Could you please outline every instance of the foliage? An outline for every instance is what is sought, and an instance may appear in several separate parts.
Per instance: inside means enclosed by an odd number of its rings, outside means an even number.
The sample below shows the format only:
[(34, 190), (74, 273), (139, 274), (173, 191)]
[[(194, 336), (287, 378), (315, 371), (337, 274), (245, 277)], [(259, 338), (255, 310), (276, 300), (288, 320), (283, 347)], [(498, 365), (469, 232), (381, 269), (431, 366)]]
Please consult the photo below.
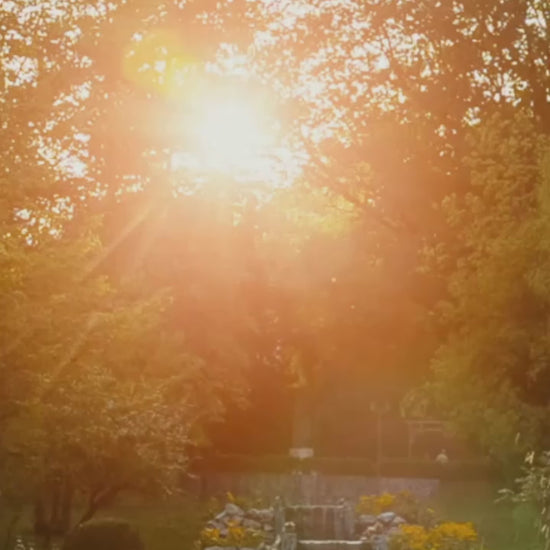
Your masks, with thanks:
[(83, 523), (67, 536), (63, 544), (63, 550), (96, 550), (100, 548), (117, 548), (117, 550), (144, 550), (144, 545), (138, 533), (134, 530), (130, 524), (125, 521), (116, 519), (107, 519), (103, 518)]
[(521, 477), (516, 479), (516, 485), (514, 489), (502, 489), (500, 492), (502, 500), (509, 500), (519, 505), (527, 503), (535, 507), (536, 512), (535, 527), (545, 541), (545, 549), (550, 547), (550, 451), (543, 451), (538, 453), (531, 452), (526, 456)]
[[(138, 2), (54, 1), (30, 8), (25, 2), (2, 2), (0, 64), (6, 76), (1, 95), (1, 307), (0, 421), (17, 417), (2, 448), (31, 457), (28, 468), (40, 478), (46, 448), (55, 458), (57, 471), (71, 452), (80, 474), (99, 458), (81, 442), (93, 432), (78, 398), (105, 414), (111, 410), (131, 426), (119, 436), (141, 440), (130, 473), (175, 454), (163, 451), (159, 432), (153, 454), (127, 408), (144, 398), (155, 414), (139, 409), (138, 418), (151, 423), (149, 433), (171, 427), (164, 441), (179, 441), (175, 420), (186, 420), (188, 440), (204, 442), (205, 424), (229, 403), (242, 404), (242, 388), (264, 376), (280, 386), (306, 386), (334, 434), (345, 421), (364, 422), (365, 386), (376, 395), (381, 385), (401, 393), (423, 375), (439, 332), (430, 326), (428, 308), (445, 297), (446, 280), (450, 278), (451, 310), (445, 304), (443, 337), (450, 335), (434, 360), (437, 413), (445, 411), (457, 427), (498, 458), (505, 458), (518, 431), (525, 446), (540, 440), (544, 415), (546, 347), (542, 307), (545, 297), (544, 242), (535, 245), (534, 234), (546, 235), (542, 214), (530, 229), (517, 222), (512, 204), (533, 205), (524, 181), (533, 179), (535, 136), (549, 129), (548, 12), (544, 2), (487, 0), (481, 6), (431, 0), (419, 4), (402, 0), (271, 3), (239, 1)], [(266, 191), (264, 183), (234, 187), (217, 174), (197, 182), (186, 174), (167, 176), (159, 160), (169, 150), (190, 145), (174, 113), (194, 105), (175, 105), (176, 100), (193, 96), (188, 78), (172, 78), (174, 68), (202, 74), (232, 65), (247, 87), (267, 86), (280, 107), (282, 140), (304, 164), (301, 178), (291, 189)], [(418, 249), (425, 245), (443, 265), (443, 276), (418, 272)], [(263, 437), (237, 415), (230, 429), (221, 430), (234, 446), (247, 438), (234, 436), (236, 427), (258, 442)], [(106, 414), (107, 422), (92, 434), (112, 452), (120, 442), (112, 432), (114, 415)], [(274, 393), (267, 382), (256, 396), (257, 410), (270, 418), (264, 399)], [(463, 164), (471, 127), (480, 124), (478, 143)], [(117, 384), (121, 407), (110, 408), (108, 383)], [(64, 409), (66, 439), (50, 436)], [(497, 108), (506, 120), (498, 131), (486, 131)], [(190, 406), (165, 422), (172, 404), (184, 401)], [(273, 406), (283, 409), (289, 400), (271, 397)], [(356, 430), (351, 429), (348, 445), (357, 449)], [(240, 61), (225, 64), (231, 51)], [(100, 456), (103, 471), (112, 457)], [(514, 321), (528, 316), (528, 328)], [(432, 208), (448, 195), (444, 208)], [(219, 78), (206, 75), (207, 87)], [(276, 410), (271, 423), (282, 425)]]
[(361, 496), (359, 502), (356, 507), (356, 512), (359, 514), (372, 514), (376, 515), (393, 509), (393, 507), (398, 497), (399, 496), (387, 493), (383, 493), (380, 495), (373, 495)]
[[(229, 472), (267, 473), (272, 472), (278, 473), (299, 471), (306, 472), (314, 471), (324, 474), (376, 476), (377, 466), (373, 460), (357, 458), (314, 457), (307, 459), (298, 459), (285, 455), (266, 455), (257, 457), (248, 455), (207, 455), (200, 460), (196, 460), (191, 467), (196, 471), (201, 472), (223, 471)], [(485, 461), (454, 461), (442, 467), (432, 460), (424, 461), (405, 459), (383, 459), (380, 464), (381, 473), (389, 477), (418, 477), (462, 480), (489, 479), (495, 476), (495, 468)]]
[(431, 267), (441, 280), (447, 280), (447, 296), (435, 310), (443, 343), (439, 348), (432, 363), (434, 378), (428, 387), (437, 410), (445, 413), (458, 431), (480, 446), (495, 461), (505, 468), (515, 464), (526, 449), (541, 447), (547, 436), (545, 417), (547, 412), (546, 379), (550, 374), (547, 367), (548, 335), (545, 309), (549, 298), (544, 268), (549, 259), (548, 252), (548, 157), (546, 140), (536, 133), (530, 117), (520, 114), (512, 120), (499, 114), (473, 131), (469, 154), (465, 161), (470, 171), (471, 181), (468, 191), (450, 196), (443, 203), (449, 230), (447, 240), (427, 252)]
[(265, 533), (262, 531), (242, 526), (235, 522), (229, 522), (227, 526), (227, 533), (218, 528), (206, 527), (201, 531), (199, 541), (203, 549), (210, 546), (235, 547), (239, 548), (243, 547), (252, 548), (256, 548), (265, 538)]
[(371, 495), (361, 496), (356, 507), (357, 514), (377, 515), (387, 511), (392, 511), (409, 522), (409, 523), (418, 524), (428, 527), (433, 526), (436, 521), (434, 509), (428, 507), (417, 498), (410, 491), (401, 491), (395, 494), (391, 494), (385, 492), (379, 495)]
[(46, 534), (68, 529), (75, 495), (86, 499), (85, 520), (112, 501), (120, 490), (156, 491), (171, 490), (185, 465), (190, 444), (200, 442), (203, 425), (222, 411), (214, 386), (204, 376), (204, 360), (190, 350), (181, 328), (168, 321), (174, 314), (174, 297), (165, 284), (147, 285), (138, 269), (113, 269), (117, 239), (108, 234), (109, 209), (105, 202), (100, 209), (101, 185), (83, 176), (94, 162), (85, 146), (90, 135), (78, 138), (79, 116), (92, 77), (84, 39), (78, 39), (84, 31), (90, 39), (107, 20), (103, 2), (52, 2), (29, 8), (25, 3), (1, 3), (0, 65), (6, 77), (0, 95), (2, 105), (0, 199), (0, 349), (0, 466), (2, 477), (21, 481), (12, 491), (6, 486), (2, 499), (36, 499), (36, 528)]
[(390, 550), (472, 550), (481, 548), (478, 535), (472, 523), (443, 522), (431, 528), (426, 528), (419, 525), (401, 525), (398, 532), (390, 538)]
[(251, 496), (235, 495), (231, 492), (227, 492), (226, 495), (227, 502), (235, 504), (243, 510), (246, 510), (254, 508), (258, 509), (268, 507), (270, 503), (268, 501), (265, 497), (256, 495), (257, 496)]

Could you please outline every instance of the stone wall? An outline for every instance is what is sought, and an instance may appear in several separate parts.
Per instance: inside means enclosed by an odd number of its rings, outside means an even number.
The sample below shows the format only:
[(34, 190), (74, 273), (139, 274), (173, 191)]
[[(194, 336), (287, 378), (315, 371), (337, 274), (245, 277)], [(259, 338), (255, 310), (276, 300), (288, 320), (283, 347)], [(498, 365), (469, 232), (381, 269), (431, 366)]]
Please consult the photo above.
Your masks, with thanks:
[(188, 490), (202, 497), (219, 496), (230, 492), (237, 496), (259, 497), (271, 500), (280, 495), (288, 503), (307, 503), (314, 504), (333, 503), (342, 498), (354, 501), (362, 495), (386, 492), (395, 493), (406, 489), (420, 498), (429, 497), (439, 489), (439, 479), (389, 478), (377, 478), (357, 476), (307, 474), (270, 474), (209, 472), (192, 478), (186, 485)]

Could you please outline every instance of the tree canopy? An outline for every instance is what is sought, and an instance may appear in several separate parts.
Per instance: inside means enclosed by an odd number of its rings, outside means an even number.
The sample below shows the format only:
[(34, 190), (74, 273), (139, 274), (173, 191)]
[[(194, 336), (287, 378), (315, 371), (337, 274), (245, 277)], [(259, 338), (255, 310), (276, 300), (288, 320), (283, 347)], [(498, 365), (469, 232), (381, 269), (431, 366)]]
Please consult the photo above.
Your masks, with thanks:
[[(0, 61), (2, 69), (0, 144), (0, 304), (2, 316), (0, 378), (3, 464), (12, 469), (15, 457), (25, 456), (35, 492), (67, 481), (89, 494), (91, 511), (117, 487), (140, 486), (183, 467), (189, 446), (204, 441), (211, 421), (251, 391), (259, 418), (272, 422), (288, 405), (271, 400), (272, 410), (261, 409), (269, 392), (288, 400), (291, 388), (309, 388), (325, 419), (342, 394), (355, 396), (357, 430), (368, 413), (369, 396), (386, 390), (399, 396), (428, 378), (434, 413), (450, 418), (461, 432), (493, 455), (508, 455), (518, 432), (523, 446), (542, 445), (545, 440), (546, 314), (546, 139), (550, 132), (549, 7), (541, 0), (462, 2), (382, 0), (248, 1), (50, 1), (35, 5), (21, 0), (0, 5)], [(269, 153), (262, 156), (262, 177), (247, 177), (204, 162), (220, 144), (200, 153), (194, 124), (210, 92), (219, 99), (255, 103), (260, 124), (273, 131)], [(236, 141), (242, 118), (228, 130)], [(281, 430), (278, 447), (288, 444)]]

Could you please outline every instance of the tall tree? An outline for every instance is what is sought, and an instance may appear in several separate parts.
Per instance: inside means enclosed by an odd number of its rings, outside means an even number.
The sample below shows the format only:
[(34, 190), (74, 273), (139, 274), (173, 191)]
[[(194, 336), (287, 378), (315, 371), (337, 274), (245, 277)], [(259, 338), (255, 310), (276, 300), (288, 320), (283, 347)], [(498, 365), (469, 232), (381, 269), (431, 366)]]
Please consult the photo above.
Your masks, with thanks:
[(431, 252), (430, 257), (438, 267), (437, 273), (447, 281), (448, 299), (442, 302), (437, 310), (444, 342), (439, 348), (433, 362), (434, 378), (429, 387), (438, 410), (445, 412), (457, 428), (503, 465), (508, 465), (527, 449), (542, 447), (548, 439), (545, 419), (547, 412), (548, 299), (545, 267), (548, 257), (548, 142), (537, 134), (532, 119), (524, 114), (514, 117), (496, 116), (479, 127), (473, 134), (466, 163), (471, 174), (470, 192), (462, 196), (452, 195), (442, 205), (454, 238)]

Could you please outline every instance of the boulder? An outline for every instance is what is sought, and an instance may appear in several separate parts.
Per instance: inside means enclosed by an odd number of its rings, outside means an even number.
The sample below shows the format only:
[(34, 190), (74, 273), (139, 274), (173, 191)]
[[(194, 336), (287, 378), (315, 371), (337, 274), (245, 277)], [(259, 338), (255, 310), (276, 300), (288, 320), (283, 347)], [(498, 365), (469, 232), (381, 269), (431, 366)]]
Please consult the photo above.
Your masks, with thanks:
[(384, 524), (388, 524), (392, 523), (396, 516), (397, 515), (393, 512), (389, 511), (388, 512), (384, 512), (378, 515), (377, 519)]
[(396, 515), (393, 519), (392, 521), (392, 525), (396, 526), (408, 523), (403, 517), (399, 516)]
[(361, 514), (363, 515), (360, 515), (357, 521), (361, 527), (367, 527), (376, 524), (377, 520), (377, 517), (373, 515)]
[(255, 508), (251, 508), (245, 512), (246, 517), (254, 520), (261, 521), (262, 519), (263, 514), (263, 510), (262, 510)]
[(225, 514), (231, 516), (243, 516), (244, 512), (240, 507), (233, 503), (228, 503), (225, 505), (224, 512)]
[(384, 526), (382, 523), (377, 521), (374, 525), (367, 527), (363, 534), (363, 536), (369, 537), (369, 538), (378, 534), (380, 534), (384, 532)]
[(260, 530), (262, 529), (262, 525), (261, 523), (257, 521), (252, 519), (244, 518), (241, 523), (242, 526), (248, 529)]
[(268, 522), (270, 523), (274, 521), (275, 513), (274, 515), (274, 510), (271, 508), (268, 508), (260, 510), (260, 518), (259, 520), (263, 522)]

